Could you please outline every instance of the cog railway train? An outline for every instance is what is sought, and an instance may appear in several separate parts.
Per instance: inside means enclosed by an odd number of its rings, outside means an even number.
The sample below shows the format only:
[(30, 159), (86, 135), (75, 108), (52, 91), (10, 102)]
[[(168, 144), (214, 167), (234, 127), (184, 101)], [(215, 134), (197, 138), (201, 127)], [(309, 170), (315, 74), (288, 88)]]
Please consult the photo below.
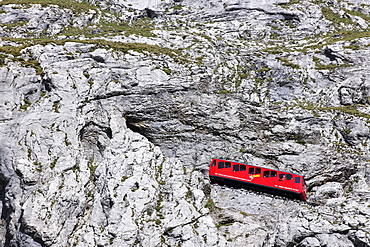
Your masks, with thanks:
[(240, 163), (232, 161), (220, 159), (213, 159), (210, 164), (209, 175), (211, 182), (217, 182), (221, 184), (229, 184), (234, 186), (243, 187), (272, 194), (274, 194), (289, 198), (298, 199), (303, 201), (307, 201), (306, 190), (306, 185), (303, 176), (297, 174), (261, 167), (249, 164)]

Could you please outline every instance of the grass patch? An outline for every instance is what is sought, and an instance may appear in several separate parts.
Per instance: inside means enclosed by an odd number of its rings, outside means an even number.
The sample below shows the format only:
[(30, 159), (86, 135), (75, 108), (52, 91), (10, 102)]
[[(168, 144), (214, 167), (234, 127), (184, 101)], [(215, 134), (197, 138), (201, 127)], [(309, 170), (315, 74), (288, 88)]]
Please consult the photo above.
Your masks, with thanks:
[[(36, 0), (31, 2), (34, 4), (40, 4), (44, 7), (51, 5), (56, 5), (62, 8), (70, 9), (76, 14), (87, 12), (94, 10), (102, 14), (102, 17), (99, 24), (92, 26), (77, 27), (67, 26), (64, 31), (60, 35), (64, 35), (68, 37), (83, 36), (89, 38), (100, 37), (114, 34), (124, 32), (126, 36), (133, 34), (146, 37), (156, 37), (152, 32), (154, 29), (154, 23), (152, 19), (148, 18), (141, 18), (129, 21), (117, 21), (119, 18), (118, 14), (113, 14), (106, 10), (100, 11), (98, 7), (85, 1), (65, 0)], [(0, 6), (10, 4), (22, 4), (22, 7), (29, 7), (31, 1), (19, 0), (5, 0), (0, 2)], [(23, 22), (19, 23), (1, 24), (5, 26), (9, 29), (13, 29), (27, 22)]]
[(171, 70), (168, 68), (164, 68), (160, 69), (163, 70), (167, 75), (171, 75)]
[(41, 4), (42, 6), (53, 5), (57, 5), (63, 8), (73, 9), (72, 10), (77, 13), (89, 11), (89, 10), (93, 9), (97, 9), (97, 7), (85, 1), (64, 0), (31, 0), (33, 1), (25, 0), (4, 0), (0, 2), (0, 6), (11, 4), (21, 4), (29, 6), (29, 5), (34, 4)]
[(249, 215), (245, 212), (241, 211), (240, 214), (242, 214), (243, 216), (247, 216)]
[[(80, 36), (82, 35), (88, 38), (107, 36), (117, 34), (124, 32), (124, 35), (127, 36), (134, 34), (139, 36), (148, 37), (156, 37), (152, 32), (154, 29), (154, 25), (153, 21), (149, 18), (142, 18), (137, 20), (121, 22), (117, 22), (110, 20), (103, 20), (98, 26), (94, 27), (94, 30), (91, 26), (83, 27), (76, 27), (70, 26), (62, 33), (59, 35), (64, 35), (68, 37)], [(93, 31), (96, 30), (96, 32)]]
[(15, 57), (20, 56), (21, 54), (21, 50), (22, 50), (28, 46), (25, 45), (22, 45), (18, 46), (2, 46), (0, 47), (0, 51), (1, 53), (10, 54), (14, 56)]
[(26, 99), (24, 99), (24, 103), (21, 107), (20, 105), (20, 109), (24, 110), (28, 110), (26, 109), (32, 105), (30, 104), (32, 104), (30, 100)]
[[(270, 54), (278, 54), (284, 52), (289, 52), (296, 51), (306, 53), (312, 50), (321, 50), (325, 47), (339, 41), (350, 41), (366, 37), (370, 37), (370, 28), (361, 28), (357, 22), (351, 19), (350, 15), (359, 17), (367, 21), (370, 21), (370, 16), (362, 11), (361, 13), (361, 8), (356, 10), (349, 10), (344, 8), (340, 8), (340, 12), (335, 12), (334, 8), (327, 5), (326, 1), (319, 0), (311, 2), (317, 4), (321, 9), (324, 18), (331, 22), (331, 31), (326, 33), (321, 33), (310, 36), (310, 35), (304, 38), (299, 38), (295, 40), (307, 40), (306, 45), (293, 45), (288, 47), (283, 45), (283, 43), (278, 42), (272, 47), (261, 50)], [(286, 7), (299, 2), (293, 0), (288, 3), (281, 4), (277, 4), (282, 7)], [(350, 47), (350, 49), (357, 50), (361, 48), (355, 45)], [(364, 5), (363, 10), (369, 7)]]
[(348, 49), (356, 50), (360, 50), (362, 48), (358, 45), (352, 44), (348, 46), (343, 46), (343, 48)]
[(217, 224), (216, 225), (217, 229), (218, 228), (222, 226), (230, 226), (235, 222), (221, 222)]
[(9, 58), (20, 62), (27, 66), (31, 66), (35, 68), (37, 72), (42, 70), (37, 61), (25, 61), (21, 58), (17, 58), (22, 55), (21, 51), (26, 48), (31, 46), (38, 45), (46, 45), (52, 43), (58, 45), (63, 45), (68, 42), (74, 42), (78, 43), (91, 44), (96, 46), (96, 48), (103, 48), (117, 50), (126, 53), (131, 50), (142, 53), (148, 53), (158, 55), (164, 55), (173, 58), (175, 62), (190, 62), (189, 60), (183, 57), (180, 51), (154, 45), (147, 44), (143, 43), (126, 43), (116, 42), (99, 39), (82, 40), (74, 39), (56, 40), (47, 38), (33, 39), (24, 39), (2, 38), (5, 40), (16, 42), (21, 44), (18, 46), (8, 46), (0, 47), (0, 53), (4, 53), (9, 54), (15, 57), (15, 58)]
[(212, 199), (208, 199), (208, 200), (204, 207), (209, 209), (211, 211), (209, 212), (214, 212), (217, 208), (215, 205), (214, 201)]
[(140, 19), (129, 22), (113, 23), (115, 22), (107, 21), (103, 22), (101, 28), (103, 30), (106, 32), (125, 32), (125, 35), (128, 36), (134, 34), (139, 35), (137, 36), (151, 37), (155, 37), (155, 36), (152, 32), (154, 29), (154, 24), (151, 18), (142, 18)]
[(88, 167), (90, 171), (90, 180), (93, 180), (95, 177), (95, 172), (98, 166), (99, 165), (93, 165), (94, 161), (94, 159), (92, 158), (90, 158), (87, 164)]
[(298, 69), (302, 68), (298, 65), (293, 63), (289, 60), (281, 57), (276, 57), (274, 58), (280, 61), (281, 61), (283, 66), (287, 66), (292, 68), (294, 69)]
[(68, 136), (66, 132), (65, 135), (64, 142), (66, 146), (72, 145), (72, 143), (68, 140)]
[(358, 110), (357, 111), (357, 107), (358, 105), (345, 106), (331, 107), (325, 107), (315, 106), (314, 104), (310, 103), (300, 103), (296, 105), (303, 109), (313, 111), (333, 111), (340, 112), (358, 117), (367, 118), (365, 119), (370, 119), (370, 114), (365, 113)]
[(57, 100), (59, 101), (55, 101), (54, 100), (53, 105), (52, 107), (55, 113), (60, 113), (59, 109), (60, 107), (59, 102), (61, 101)]
[(300, 1), (296, 0), (291, 0), (287, 3), (277, 3), (276, 5), (280, 6), (285, 8), (291, 5), (300, 3)]
[(334, 25), (338, 26), (341, 24), (355, 24), (352, 20), (348, 18), (344, 18), (337, 13), (336, 13), (329, 8), (327, 7), (323, 7), (321, 8), (323, 16), (328, 20), (332, 22)]
[(352, 65), (348, 63), (338, 64), (330, 64), (324, 65), (320, 63), (320, 59), (316, 57), (314, 57), (312, 58), (315, 64), (315, 68), (318, 70), (331, 70), (339, 68), (347, 67), (351, 67)]
[(228, 94), (233, 92), (227, 89), (223, 89), (218, 93), (223, 94)]
[(182, 10), (184, 6), (180, 5), (176, 5), (172, 7), (172, 9), (177, 10)]
[(60, 157), (54, 157), (54, 160), (51, 162), (50, 167), (52, 169), (54, 169), (56, 165), (59, 158)]

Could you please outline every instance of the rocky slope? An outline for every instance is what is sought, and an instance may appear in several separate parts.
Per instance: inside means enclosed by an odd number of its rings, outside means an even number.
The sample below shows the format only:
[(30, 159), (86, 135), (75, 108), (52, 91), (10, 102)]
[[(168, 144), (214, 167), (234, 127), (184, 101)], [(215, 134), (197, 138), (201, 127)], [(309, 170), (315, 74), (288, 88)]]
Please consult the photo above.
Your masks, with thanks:
[[(35, 2), (3, 0), (0, 4), (0, 75), (0, 133), (2, 144), (0, 148), (1, 227), (0, 242), (7, 246), (370, 246), (370, 166), (369, 162), (370, 74), (370, 7), (365, 1), (345, 0), (322, 1), (304, 0), (227, 1), (178, 0), (154, 1), (119, 0), (89, 2), (42, 0)], [(309, 202), (305, 203), (208, 183), (207, 170), (211, 157), (221, 157), (304, 174), (309, 187)]]

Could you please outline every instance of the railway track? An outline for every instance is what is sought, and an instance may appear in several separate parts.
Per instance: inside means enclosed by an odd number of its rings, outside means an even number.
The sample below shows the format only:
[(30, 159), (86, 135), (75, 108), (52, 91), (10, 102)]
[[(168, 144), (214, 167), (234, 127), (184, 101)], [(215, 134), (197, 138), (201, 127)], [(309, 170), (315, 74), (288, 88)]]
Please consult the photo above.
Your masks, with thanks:
[(250, 186), (244, 186), (234, 183), (226, 183), (212, 182), (211, 184), (214, 186), (218, 186), (222, 188), (227, 188), (235, 190), (240, 190), (249, 193), (253, 193), (253, 194), (266, 196), (271, 198), (283, 200), (287, 202), (294, 202), (300, 205), (307, 205), (313, 207), (318, 206), (319, 204), (309, 201), (309, 197), (307, 201), (303, 201), (299, 199), (289, 196), (291, 195), (287, 195), (276, 193), (271, 193), (271, 191), (266, 189), (260, 188), (257, 189)]

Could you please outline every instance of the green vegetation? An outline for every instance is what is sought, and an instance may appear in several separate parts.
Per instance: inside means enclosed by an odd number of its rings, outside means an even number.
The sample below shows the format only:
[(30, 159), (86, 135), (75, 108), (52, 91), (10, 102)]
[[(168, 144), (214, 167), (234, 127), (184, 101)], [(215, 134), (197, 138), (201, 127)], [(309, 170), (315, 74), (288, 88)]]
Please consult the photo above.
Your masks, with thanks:
[(300, 107), (300, 108), (312, 111), (333, 111), (340, 112), (358, 117), (367, 118), (365, 119), (370, 119), (370, 114), (365, 113), (358, 110), (357, 109), (358, 105), (343, 106), (333, 107), (326, 107), (314, 105), (313, 103), (307, 102), (299, 102), (299, 103), (294, 106), (296, 106)]
[(67, 133), (65, 133), (65, 136), (64, 141), (66, 146), (68, 146), (72, 144), (73, 143), (69, 142)]
[(162, 69), (167, 75), (171, 75), (171, 70), (168, 68), (162, 68)]
[(32, 163), (36, 166), (37, 166), (36, 170), (40, 172), (42, 171), (42, 166), (41, 162), (35, 161)]
[(93, 180), (95, 175), (95, 172), (98, 166), (99, 165), (93, 165), (94, 161), (94, 159), (92, 158), (90, 158), (87, 164), (88, 167), (90, 171), (90, 180)]
[(247, 216), (249, 215), (245, 212), (241, 211), (240, 214), (242, 214), (243, 216)]
[(348, 46), (343, 46), (343, 48), (348, 49), (356, 50), (360, 50), (362, 48), (358, 45), (352, 44)]
[(181, 9), (185, 6), (178, 5), (171, 7), (175, 10), (183, 10)]
[(60, 157), (54, 157), (54, 160), (51, 162), (50, 167), (52, 169), (54, 169), (59, 158)]
[(346, 128), (348, 129), (343, 129), (343, 132), (348, 135), (349, 134), (352, 132), (351, 129), (350, 129)]
[(342, 17), (342, 16), (337, 13), (336, 13), (333, 11), (328, 7), (322, 6), (321, 11), (322, 9), (322, 13), (327, 20), (331, 21), (334, 25), (345, 24), (352, 24), (353, 26), (354, 22), (351, 19)]
[(271, 48), (266, 48), (261, 50), (261, 51), (271, 54), (282, 54), (285, 49), (283, 47), (283, 49), (275, 47)]
[(12, 60), (12, 61), (21, 63), (23, 66), (28, 67), (34, 68), (36, 72), (36, 75), (40, 75), (44, 72), (40, 65), (39, 61), (35, 60), (26, 60), (23, 58), (18, 56), (21, 56), (21, 50), (27, 47), (22, 45), (20, 46), (4, 46), (0, 47), (0, 53), (4, 53), (0, 55), (0, 66), (4, 66), (6, 63), (6, 59)]
[(55, 113), (60, 113), (59, 110), (60, 107), (59, 102), (61, 101), (57, 100), (59, 101), (55, 101), (54, 100), (53, 105), (52, 107)]
[(302, 140), (298, 140), (295, 142), (302, 145), (306, 145), (306, 141)]
[(215, 43), (213, 42), (211, 37), (203, 33), (196, 33), (196, 35), (205, 39), (209, 42), (213, 44)]
[[(100, 22), (81, 27), (77, 27), (67, 26), (64, 31), (59, 36), (63, 38), (47, 37), (45, 33), (41, 35), (29, 33), (27, 38), (22, 39), (6, 38), (2, 40), (15, 42), (16, 44), (0, 47), (0, 64), (5, 65), (6, 59), (8, 59), (22, 63), (25, 66), (34, 68), (37, 74), (42, 74), (43, 70), (37, 60), (26, 60), (21, 57), (21, 51), (30, 46), (39, 45), (45, 45), (51, 43), (58, 45), (62, 45), (68, 42), (76, 42), (96, 45), (96, 48), (106, 48), (126, 52), (130, 50), (143, 53), (148, 53), (158, 55), (163, 55), (171, 57), (177, 62), (189, 62), (189, 60), (185, 59), (179, 51), (154, 45), (150, 45), (145, 43), (125, 43), (109, 41), (101, 39), (102, 37), (119, 34), (130, 35), (134, 34), (139, 36), (152, 37), (156, 36), (152, 32), (154, 29), (154, 23), (152, 19), (148, 18), (140, 18), (128, 21), (121, 21), (117, 14), (113, 14), (107, 11), (102, 11), (97, 7), (85, 1), (67, 0), (55, 1), (57, 0), (34, 0), (31, 4), (41, 4), (45, 6), (52, 4), (65, 8), (71, 9), (76, 14), (89, 11), (94, 10), (101, 15)], [(8, 4), (22, 4), (23, 9), (30, 6), (30, 2), (23, 0), (5, 0), (0, 3), (0, 6)], [(12, 29), (20, 25), (16, 22), (14, 25), (8, 26), (5, 28)], [(169, 74), (171, 73), (169, 69), (164, 69), (165, 73)], [(91, 38), (81, 40), (80, 37)]]
[(161, 220), (157, 219), (156, 218), (155, 223), (156, 225), (160, 225), (162, 223)]
[(296, 4), (300, 3), (300, 1), (294, 0), (290, 0), (289, 3), (283, 3), (278, 5), (282, 6), (286, 6), (294, 4)]
[(90, 87), (91, 90), (94, 83), (92, 80), (88, 80), (88, 83)]
[(215, 205), (214, 201), (212, 199), (208, 199), (208, 200), (205, 206), (204, 207), (209, 209), (211, 211), (209, 212), (214, 212), (217, 208)]
[(287, 59), (279, 57), (276, 57), (274, 58), (280, 61), (281, 61), (284, 66), (288, 66), (294, 69), (300, 69), (300, 66), (296, 64), (293, 63)]
[[(99, 11), (99, 8), (85, 1), (67, 0), (58, 1), (56, 0), (36, 0), (31, 2), (34, 4), (42, 4), (44, 7), (51, 4), (60, 6), (62, 8), (67, 8), (72, 10), (76, 14), (87, 12), (94, 10), (102, 15), (102, 17), (97, 25), (95, 23), (84, 27), (79, 27), (67, 26), (62, 35), (69, 37), (84, 36), (88, 38), (95, 38), (124, 32), (126, 36), (133, 34), (148, 37), (152, 37), (156, 36), (152, 32), (154, 29), (154, 22), (149, 18), (141, 18), (128, 21), (116, 21), (120, 19), (116, 14), (109, 13), (108, 11)], [(0, 6), (8, 4), (22, 4), (25, 8), (30, 5), (30, 1), (20, 0), (5, 0), (0, 3)], [(7, 29), (11, 29), (20, 25), (20, 23), (16, 23), (6, 24)]]
[(316, 69), (321, 70), (331, 70), (342, 67), (350, 67), (351, 65), (347, 63), (339, 64), (331, 64), (323, 65), (320, 63), (320, 59), (314, 56), (313, 59), (314, 62), (316, 66)]
[(106, 32), (125, 32), (126, 37), (127, 36), (131, 35), (135, 35), (147, 37), (155, 37), (155, 36), (152, 32), (154, 29), (154, 25), (153, 21), (149, 18), (141, 18), (141, 19), (130, 21), (132, 22), (123, 22), (116, 24), (110, 21), (104, 22), (103, 22), (101, 27), (100, 28)]
[(124, 33), (125, 36), (136, 35), (146, 37), (156, 37), (152, 32), (154, 29), (154, 24), (152, 20), (148, 18), (143, 18), (136, 20), (121, 22), (117, 22), (108, 18), (102, 21), (96, 26), (76, 27), (70, 26), (61, 34), (69, 37), (81, 36), (82, 35), (88, 38), (107, 36), (120, 33)]
[(39, 61), (35, 60), (25, 60), (22, 58), (15, 58), (12, 60), (17, 61), (24, 65), (24, 66), (34, 68), (36, 72), (36, 75), (41, 75), (43, 72), (43, 70), (40, 65)]
[(185, 196), (186, 198), (191, 199), (193, 195), (192, 191), (191, 191), (189, 187), (188, 190)]
[(111, 48), (126, 53), (130, 50), (143, 53), (147, 52), (159, 55), (163, 54), (173, 58), (178, 61), (189, 61), (182, 57), (179, 51), (166, 48), (155, 45), (151, 45), (142, 43), (126, 43), (116, 42), (98, 39), (86, 40), (67, 39), (61, 40), (55, 40), (50, 38), (28, 39), (23, 39), (3, 38), (3, 40), (6, 40), (20, 43), (20, 46), (6, 46), (0, 47), (0, 52), (13, 55), (15, 57), (20, 56), (22, 50), (30, 46), (37, 45), (46, 45), (51, 43), (58, 45), (63, 45), (67, 42), (76, 42), (88, 44), (96, 45), (96, 48)]
[(125, 182), (130, 176), (122, 176), (121, 181), (121, 182)]
[(20, 109), (24, 110), (28, 110), (26, 109), (32, 105), (30, 104), (32, 104), (30, 100), (26, 99), (24, 99), (24, 103), (21, 107), (20, 105)]
[[(290, 53), (288, 52), (296, 51), (306, 53), (315, 50), (321, 50), (325, 47), (339, 41), (353, 41), (357, 39), (370, 36), (370, 28), (361, 27), (351, 16), (356, 16), (370, 22), (370, 15), (361, 11), (361, 8), (352, 10), (342, 7), (338, 10), (327, 4), (328, 1), (318, 0), (312, 2), (320, 7), (324, 18), (330, 22), (330, 31), (312, 34), (302, 38), (290, 35), (289, 37), (280, 36), (276, 34), (270, 35), (271, 42), (268, 44), (273, 45), (268, 48), (262, 49), (262, 51), (271, 54), (280, 54), (284, 52)], [(295, 27), (291, 21), (276, 21), (269, 25), (273, 31), (285, 32), (281, 27), (290, 28), (293, 32)], [(329, 65), (326, 67), (318, 65), (318, 69), (334, 69), (338, 67), (351, 66), (350, 64), (347, 64), (338, 66), (334, 65)], [(289, 3), (279, 4), (278, 5), (285, 8), (289, 8), (293, 4), (299, 3), (299, 1), (291, 0)], [(357, 45), (352, 44), (344, 48), (355, 50), (357, 50), (361, 48)], [(308, 41), (303, 45), (301, 44), (297, 45), (292, 40)], [(369, 6), (363, 6), (364, 9)], [(289, 42), (288, 46), (285, 44)]]
[(218, 93), (223, 94), (228, 94), (233, 92), (227, 89), (223, 89)]
[(233, 224), (235, 222), (221, 222), (217, 224), (216, 225), (217, 229), (218, 228), (222, 226), (229, 226)]
[[(40, 4), (44, 6), (49, 5), (57, 5), (63, 8), (66, 8), (71, 9), (76, 13), (88, 11), (91, 9), (95, 9), (98, 8), (85, 1), (67, 0), (32, 0), (32, 4)], [(0, 6), (11, 4), (23, 4), (27, 6), (31, 5), (30, 1), (24, 0), (4, 0), (0, 2)]]
[(262, 68), (258, 70), (256, 71), (260, 73), (265, 73), (271, 71), (271, 68), (265, 67), (263, 68)]
[(5, 61), (7, 57), (6, 55), (2, 54), (0, 54), (0, 66), (4, 66), (6, 64)]

